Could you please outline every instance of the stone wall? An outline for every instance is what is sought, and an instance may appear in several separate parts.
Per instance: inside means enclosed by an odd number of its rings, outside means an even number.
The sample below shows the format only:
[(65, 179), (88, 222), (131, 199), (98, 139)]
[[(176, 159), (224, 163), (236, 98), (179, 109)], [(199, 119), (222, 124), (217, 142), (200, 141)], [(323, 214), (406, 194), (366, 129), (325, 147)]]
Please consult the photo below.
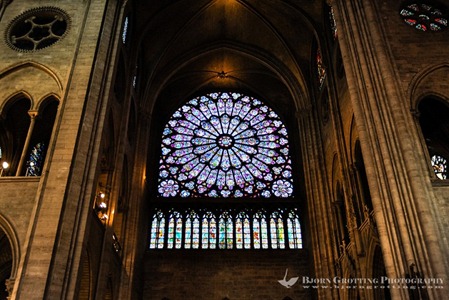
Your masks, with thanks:
[[(241, 250), (230, 250), (157, 250), (147, 252), (144, 264), (145, 268), (144, 293), (143, 299), (193, 299), (198, 300), (202, 299), (215, 300), (230, 299), (246, 300), (280, 299), (311, 299), (314, 294), (313, 290), (305, 289), (302, 284), (303, 276), (314, 277), (310, 274), (308, 254), (306, 250)], [(288, 267), (287, 281), (293, 277), (299, 277), (297, 283), (290, 288), (283, 287), (278, 281), (283, 279)]]

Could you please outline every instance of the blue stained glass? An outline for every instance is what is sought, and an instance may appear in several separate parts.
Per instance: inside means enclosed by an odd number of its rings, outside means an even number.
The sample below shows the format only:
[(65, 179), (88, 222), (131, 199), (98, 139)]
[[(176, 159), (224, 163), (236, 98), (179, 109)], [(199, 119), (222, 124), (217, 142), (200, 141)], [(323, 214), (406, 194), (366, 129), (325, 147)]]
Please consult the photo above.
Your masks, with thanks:
[(29, 156), (29, 160), (27, 162), (26, 167), (27, 165), (25, 176), (40, 176), (42, 172), (42, 169), (45, 157), (45, 147), (44, 143), (37, 143), (33, 148)]
[[(289, 188), (282, 189), (282, 193), (273, 191), (280, 189), (280, 184), (274, 182), (274, 166), (282, 171), (291, 169), (288, 154), (288, 144), (285, 127), (277, 114), (259, 100), (254, 98), (236, 93), (213, 93), (193, 99), (176, 111), (163, 130), (158, 193), (163, 197), (173, 197), (181, 194), (185, 197), (197, 197), (201, 195), (209, 195), (226, 197), (257, 196), (267, 195), (266, 190), (273, 190), (272, 195), (291, 196), (293, 191), (292, 175), (283, 177), (290, 185), (283, 183), (283, 187), (288, 185)], [(173, 171), (175, 166), (178, 171), (167, 173), (162, 171), (168, 169)]]
[(150, 244), (149, 248), (152, 249), (159, 249), (164, 247), (165, 227), (165, 217), (163, 213), (159, 211), (153, 216), (153, 219), (150, 236)]

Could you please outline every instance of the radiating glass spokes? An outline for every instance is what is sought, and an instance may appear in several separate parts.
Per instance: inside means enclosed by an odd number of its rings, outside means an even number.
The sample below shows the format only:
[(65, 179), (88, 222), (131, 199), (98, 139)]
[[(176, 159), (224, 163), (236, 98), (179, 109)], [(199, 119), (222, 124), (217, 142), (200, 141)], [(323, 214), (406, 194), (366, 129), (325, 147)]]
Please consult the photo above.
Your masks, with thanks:
[(212, 197), (290, 197), (293, 193), (293, 188), (287, 131), (277, 114), (259, 100), (237, 93), (224, 93), (220, 92), (194, 98), (175, 112), (163, 130), (160, 164), (158, 194), (164, 197), (172, 197), (176, 196), (189, 197), (207, 196)]

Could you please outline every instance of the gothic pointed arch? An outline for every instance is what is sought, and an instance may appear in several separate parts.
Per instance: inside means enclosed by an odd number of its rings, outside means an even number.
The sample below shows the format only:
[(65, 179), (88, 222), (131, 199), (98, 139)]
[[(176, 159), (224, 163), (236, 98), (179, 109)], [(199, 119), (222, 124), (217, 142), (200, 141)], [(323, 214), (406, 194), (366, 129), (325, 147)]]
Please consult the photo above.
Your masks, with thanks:
[(430, 165), (432, 169), (432, 177), (440, 180), (444, 180), (448, 179), (449, 143), (449, 123), (448, 119), (449, 111), (449, 102), (445, 101), (438, 97), (432, 96), (428, 96), (420, 101), (418, 106), (419, 116), (419, 123), (422, 135), (428, 152)]
[(21, 157), (30, 126), (30, 117), (28, 113), (31, 107), (31, 101), (21, 93), (15, 97), (7, 101), (1, 112), (0, 125), (0, 137), (1, 161), (9, 163), (9, 168), (4, 170), (2, 175), (13, 176), (16, 174), (17, 169), (20, 165)]
[(7, 299), (6, 297), (11, 295), (18, 268), (20, 257), (20, 251), (19, 242), (14, 229), (10, 222), (0, 213), (0, 299)]

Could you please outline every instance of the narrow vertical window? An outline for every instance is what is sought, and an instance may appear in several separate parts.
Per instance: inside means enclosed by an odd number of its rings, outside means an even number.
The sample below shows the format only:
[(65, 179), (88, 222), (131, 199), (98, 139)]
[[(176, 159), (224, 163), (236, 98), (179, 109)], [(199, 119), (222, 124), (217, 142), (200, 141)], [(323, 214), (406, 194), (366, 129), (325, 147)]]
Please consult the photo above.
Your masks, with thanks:
[(316, 51), (316, 63), (318, 80), (319, 84), (319, 88), (321, 89), (324, 83), (324, 82), (326, 75), (326, 71), (323, 62), (322, 56), (321, 49), (318, 47)]
[(271, 243), (271, 247), (274, 249), (283, 249), (285, 248), (285, 244), (284, 229), (283, 221), (279, 212), (274, 212), (271, 214), (270, 221), (270, 227)]
[(45, 147), (44, 143), (37, 143), (33, 148), (30, 153), (29, 158), (26, 165), (27, 166), (25, 174), (25, 176), (40, 176), (41, 174), (44, 161), (45, 157)]
[(122, 35), (122, 40), (123, 44), (125, 44), (127, 39), (128, 32), (129, 18), (130, 17), (126, 16), (124, 21)]
[(232, 249), (233, 247), (233, 223), (230, 215), (226, 212), (225, 212), (221, 214), (219, 221), (219, 248), (222, 249)]
[(164, 214), (160, 211), (158, 211), (158, 212), (154, 214), (153, 219), (151, 230), (150, 243), (150, 249), (160, 249), (164, 248), (165, 224), (165, 218)]
[(167, 248), (171, 249), (173, 248), (177, 248), (177, 249), (181, 248), (182, 236), (182, 227), (183, 227), (181, 214), (175, 211), (171, 213), (168, 224), (168, 235)]
[(202, 248), (205, 249), (215, 249), (216, 247), (216, 223), (214, 215), (210, 212), (208, 212), (204, 215), (202, 223)]
[(191, 211), (186, 218), (185, 227), (184, 248), (188, 249), (192, 248), (197, 249), (199, 245), (199, 219), (198, 215), (195, 211)]
[(298, 249), (302, 248), (302, 238), (300, 224), (299, 219), (296, 213), (292, 209), (289, 213), (287, 221), (288, 242), (290, 250), (291, 249)]
[(267, 224), (265, 215), (263, 211), (259, 211), (254, 214), (253, 221), (253, 244), (255, 249), (261, 249), (259, 248), (267, 249), (268, 247), (268, 237)]
[(241, 249), (243, 248), (247, 249), (251, 248), (251, 239), (250, 224), (248, 215), (244, 212), (240, 212), (237, 216), (236, 221), (236, 247), (237, 249)]

